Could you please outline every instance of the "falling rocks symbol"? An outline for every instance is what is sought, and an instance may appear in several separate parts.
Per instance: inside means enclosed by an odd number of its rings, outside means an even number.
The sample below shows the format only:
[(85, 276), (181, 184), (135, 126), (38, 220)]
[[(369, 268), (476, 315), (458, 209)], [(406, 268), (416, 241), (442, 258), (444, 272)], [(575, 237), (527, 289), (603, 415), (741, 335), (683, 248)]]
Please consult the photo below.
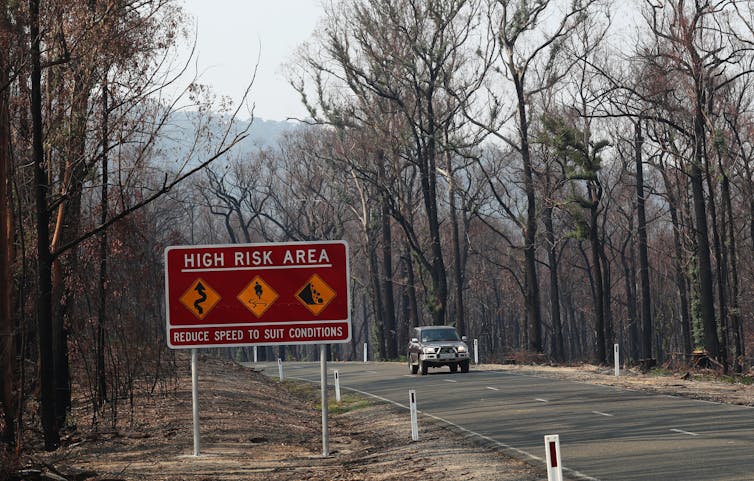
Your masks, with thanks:
[(300, 291), (298, 295), (301, 300), (305, 303), (309, 305), (313, 305), (322, 304), (323, 300), (319, 293), (315, 290), (310, 281), (305, 287), (305, 288)]

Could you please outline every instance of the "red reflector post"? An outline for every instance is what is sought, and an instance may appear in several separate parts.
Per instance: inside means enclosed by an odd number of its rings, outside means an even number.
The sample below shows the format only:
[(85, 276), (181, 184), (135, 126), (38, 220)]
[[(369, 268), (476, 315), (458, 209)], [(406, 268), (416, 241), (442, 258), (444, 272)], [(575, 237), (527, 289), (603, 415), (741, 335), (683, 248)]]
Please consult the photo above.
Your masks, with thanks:
[(549, 441), (550, 459), (550, 467), (555, 468), (559, 467), (558, 466), (558, 461), (556, 447), (556, 443), (552, 441), (550, 443)]
[(546, 452), (546, 461), (547, 465), (548, 481), (563, 481), (562, 472), (560, 457), (559, 435), (548, 435), (544, 437)]

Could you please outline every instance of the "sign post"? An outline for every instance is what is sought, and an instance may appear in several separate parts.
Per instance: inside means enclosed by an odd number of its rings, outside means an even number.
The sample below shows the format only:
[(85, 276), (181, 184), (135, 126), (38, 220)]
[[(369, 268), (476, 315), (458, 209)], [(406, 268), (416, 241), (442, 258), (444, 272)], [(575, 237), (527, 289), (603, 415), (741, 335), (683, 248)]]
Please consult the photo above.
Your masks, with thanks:
[(479, 356), (478, 343), (478, 339), (474, 339), (473, 343), (474, 347), (474, 355), (475, 365), (478, 365), (479, 363)]
[(619, 377), (620, 375), (620, 361), (619, 344), (615, 343), (617, 344), (614, 344), (614, 367), (615, 377)]
[[(204, 347), (233, 347), (254, 346), (256, 363), (256, 347), (262, 345), (287, 345), (320, 344), (322, 363), (326, 368), (325, 349), (327, 344), (350, 342), (352, 336), (348, 247), (345, 241), (306, 242), (188, 246), (172, 246), (165, 249), (165, 285), (167, 345), (174, 349), (192, 349), (192, 376), (194, 384), (195, 455), (199, 452), (198, 431), (198, 395), (196, 385), (196, 349)], [(323, 382), (323, 452), (327, 453), (326, 375)]]
[(322, 437), (323, 457), (329, 456), (329, 445), (328, 422), (328, 397), (327, 388), (328, 384), (327, 379), (327, 366), (326, 345), (321, 343), (320, 348), (320, 365), (321, 371), (320, 373), (321, 389), (322, 421)]
[(192, 349), (191, 354), (192, 391), (193, 430), (193, 453), (195, 457), (200, 455), (200, 444), (199, 421), (198, 390), (198, 380), (197, 357), (198, 349)]

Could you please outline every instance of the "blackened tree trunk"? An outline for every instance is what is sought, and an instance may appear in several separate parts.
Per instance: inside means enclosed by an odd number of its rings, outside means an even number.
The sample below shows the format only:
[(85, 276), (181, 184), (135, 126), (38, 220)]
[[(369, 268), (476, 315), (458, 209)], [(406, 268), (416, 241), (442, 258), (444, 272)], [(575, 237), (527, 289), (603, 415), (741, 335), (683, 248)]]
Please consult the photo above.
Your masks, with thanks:
[[(99, 250), (100, 261), (99, 278), (99, 297), (96, 333), (96, 405), (100, 406), (106, 401), (107, 386), (105, 370), (105, 339), (106, 305), (107, 258), (108, 252), (107, 246), (108, 240), (106, 228), (100, 235)], [(108, 190), (109, 124), (108, 85), (106, 70), (102, 83), (102, 134), (101, 142), (102, 156), (101, 163), (102, 175), (100, 220), (103, 226), (107, 221), (109, 207)]]
[(455, 297), (455, 315), (453, 321), (455, 321), (455, 325), (461, 335), (468, 335), (464, 311), (464, 264), (462, 259), (462, 255), (457, 207), (456, 205), (457, 199), (456, 186), (454, 178), (450, 153), (446, 153), (446, 171), (448, 176), (449, 190), (449, 203), (451, 226), (454, 269)]
[(384, 326), (383, 305), (380, 283), (379, 264), (377, 254), (377, 247), (374, 238), (373, 227), (367, 225), (367, 240), (369, 263), (369, 268), (373, 294), (372, 296), (373, 310), (375, 314), (375, 325), (379, 350), (379, 356), (375, 356), (382, 360), (387, 360), (387, 344)]
[(642, 322), (641, 355), (647, 359), (652, 358), (652, 344), (653, 324), (651, 314), (651, 297), (649, 274), (648, 247), (647, 239), (646, 218), (642, 151), (643, 141), (641, 121), (637, 121), (635, 125), (635, 135), (634, 144), (636, 164), (636, 188), (637, 204), (639, 267), (639, 275), (641, 294), (641, 318)]
[(590, 208), (590, 214), (589, 237), (592, 262), (592, 275), (594, 286), (593, 294), (596, 338), (594, 349), (594, 361), (599, 364), (605, 363), (607, 358), (606, 353), (606, 341), (605, 318), (603, 274), (602, 269), (602, 259), (600, 254), (601, 244), (598, 231), (598, 210), (599, 200), (597, 200), (596, 193), (592, 193), (592, 188), (589, 187), (590, 195), (593, 200), (593, 204)]
[(523, 84), (519, 87), (517, 82), (519, 125), (521, 132), (521, 152), (523, 164), (524, 186), (527, 203), (527, 214), (524, 231), (525, 306), (527, 321), (528, 349), (537, 353), (542, 352), (542, 340), (541, 317), (536, 255), (537, 212), (533, 170), (528, 137), (528, 119), (526, 111), (527, 107), (524, 97)]
[(558, 249), (555, 239), (553, 220), (553, 207), (549, 205), (544, 210), (544, 215), (543, 220), (545, 228), (545, 234), (548, 245), (548, 257), (550, 284), (550, 314), (553, 332), (552, 333), (552, 356), (555, 361), (564, 361), (564, 353), (562, 325), (560, 306), (560, 289), (558, 275)]
[(692, 193), (694, 220), (696, 256), (699, 280), (699, 289), (702, 325), (704, 338), (703, 345), (708, 354), (714, 358), (720, 360), (720, 347), (717, 330), (717, 321), (715, 316), (714, 307), (713, 279), (710, 255), (709, 234), (703, 182), (703, 171), (704, 141), (705, 130), (704, 125), (704, 115), (698, 103), (694, 122), (694, 151), (689, 173)]
[(404, 242), (404, 249), (402, 257), (405, 285), (404, 289), (406, 298), (406, 303), (408, 312), (409, 326), (411, 328), (419, 326), (418, 304), (415, 283), (414, 267), (411, 255), (411, 247)]
[(733, 346), (735, 351), (734, 362), (734, 368), (737, 373), (742, 372), (745, 353), (745, 345), (743, 341), (743, 325), (740, 312), (739, 293), (739, 283), (737, 263), (736, 244), (730, 188), (730, 180), (727, 173), (723, 173), (723, 178), (721, 190), (724, 207), (728, 214), (727, 216), (729, 220), (727, 224), (728, 230), (727, 235), (728, 241), (724, 245), (727, 251), (727, 257), (729, 265), (727, 269), (730, 279), (730, 313), (731, 329), (733, 337)]
[[(0, 403), (3, 407), (4, 418), (3, 427), (0, 431), (0, 442), (11, 447), (15, 441), (16, 388), (19, 389), (16, 373), (16, 357), (15, 326), (12, 307), (12, 297), (13, 287), (10, 266), (13, 256), (13, 240), (12, 215), (9, 186), (10, 178), (10, 129), (9, 110), (10, 92), (7, 87), (9, 58), (7, 56), (7, 50), (0, 48)], [(6, 32), (9, 28), (8, 21), (5, 15), (5, 10), (0, 10), (0, 32)]]
[(633, 253), (633, 244), (630, 236), (627, 236), (622, 246), (620, 253), (624, 276), (624, 287), (626, 294), (626, 300), (628, 336), (628, 357), (634, 361), (638, 361), (640, 357), (640, 339), (637, 315), (636, 283), (635, 264)]
[(383, 259), (382, 274), (382, 278), (384, 326), (384, 335), (386, 343), (386, 355), (388, 359), (397, 359), (398, 355), (397, 346), (397, 339), (393, 285), (392, 242), (392, 236), (389, 209), (389, 200), (383, 195), (381, 199), (382, 246)]
[(43, 432), (45, 449), (50, 450), (56, 449), (60, 443), (59, 427), (56, 421), (54, 367), (53, 362), (52, 315), (52, 256), (50, 250), (48, 197), (50, 186), (44, 157), (41, 84), (41, 50), (39, 0), (29, 0), (29, 14), (31, 45), (31, 97), (30, 108), (32, 120), (32, 158), (34, 167), (37, 247), (37, 301), (36, 306), (39, 366), (39, 378), (40, 414)]
[[(726, 374), (729, 365), (728, 352), (729, 348), (728, 315), (728, 299), (727, 295), (728, 285), (726, 250), (723, 246), (726, 242), (725, 235), (725, 226), (726, 222), (724, 207), (720, 219), (718, 215), (716, 185), (713, 181), (713, 175), (717, 178), (717, 174), (711, 174), (708, 153), (704, 158), (704, 176), (707, 186), (708, 212), (710, 219), (710, 229), (712, 237), (712, 249), (715, 259), (716, 283), (718, 296), (717, 301), (718, 312), (717, 317), (719, 325), (718, 333), (719, 337), (720, 360), (723, 361), (724, 370)], [(712, 106), (708, 104), (707, 111), (711, 111)]]
[(673, 183), (669, 177), (669, 171), (664, 164), (660, 164), (659, 169), (663, 177), (663, 181), (666, 187), (666, 196), (673, 229), (674, 259), (673, 258), (675, 282), (679, 297), (679, 304), (681, 320), (681, 329), (684, 354), (689, 355), (693, 347), (691, 323), (689, 304), (689, 289), (688, 278), (685, 273), (684, 266), (687, 262), (682, 240), (682, 222), (679, 216), (678, 208), (679, 204), (678, 196), (673, 189)]

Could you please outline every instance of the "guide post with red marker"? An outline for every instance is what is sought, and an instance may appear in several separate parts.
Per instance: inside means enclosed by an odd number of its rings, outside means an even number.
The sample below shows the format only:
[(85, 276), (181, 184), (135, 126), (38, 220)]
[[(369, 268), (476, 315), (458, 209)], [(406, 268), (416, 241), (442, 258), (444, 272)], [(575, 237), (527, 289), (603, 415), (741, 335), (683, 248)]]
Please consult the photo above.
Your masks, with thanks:
[(409, 401), (410, 409), (411, 427), (412, 441), (416, 442), (419, 440), (418, 425), (417, 405), (416, 394), (416, 390), (409, 390)]
[(547, 435), (544, 437), (546, 452), (546, 458), (548, 481), (563, 481), (561, 457), (560, 454), (559, 435)]

